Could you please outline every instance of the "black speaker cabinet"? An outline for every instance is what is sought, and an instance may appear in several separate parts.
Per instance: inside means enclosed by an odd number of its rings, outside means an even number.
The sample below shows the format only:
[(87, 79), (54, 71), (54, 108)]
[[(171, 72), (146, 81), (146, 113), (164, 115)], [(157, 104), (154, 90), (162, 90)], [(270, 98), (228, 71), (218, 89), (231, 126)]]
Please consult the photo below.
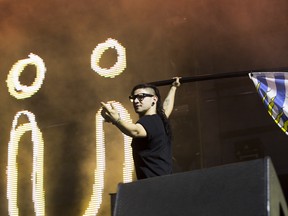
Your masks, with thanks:
[(115, 207), (112, 213), (115, 216), (288, 216), (287, 205), (276, 173), (270, 158), (267, 158), (237, 163), (199, 170), (152, 178), (118, 185), (118, 188), (115, 201)]

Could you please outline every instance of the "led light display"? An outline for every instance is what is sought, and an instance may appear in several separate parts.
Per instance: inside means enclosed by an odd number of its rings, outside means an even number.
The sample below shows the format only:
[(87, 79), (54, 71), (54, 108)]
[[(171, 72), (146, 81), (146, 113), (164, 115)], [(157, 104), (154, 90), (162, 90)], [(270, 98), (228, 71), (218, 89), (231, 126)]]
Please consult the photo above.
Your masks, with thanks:
[[(19, 216), (19, 211), (17, 203), (17, 199), (18, 177), (18, 167), (17, 162), (18, 148), (20, 140), (24, 133), (28, 131), (32, 132), (33, 154), (32, 186), (33, 190), (32, 192), (34, 205), (34, 209), (36, 216), (45, 216), (45, 202), (43, 174), (44, 154), (44, 143), (41, 132), (38, 127), (36, 122), (35, 117), (31, 112), (27, 111), (21, 111), (16, 114), (13, 121), (11, 130), (10, 135), (10, 140), (8, 146), (8, 154), (7, 177), (7, 191), (8, 207), (9, 215), (15, 216)], [(21, 115), (25, 115), (28, 117), (29, 123), (22, 124), (17, 127), (18, 120)]]
[[(96, 113), (96, 160), (95, 181), (93, 187), (93, 193), (88, 207), (85, 212), (84, 216), (95, 216), (98, 212), (103, 199), (102, 196), (104, 188), (104, 179), (106, 163), (105, 158), (105, 137), (103, 127), (104, 120), (101, 114), (102, 108)], [(130, 147), (131, 142), (131, 138), (123, 134), (124, 138), (124, 155), (123, 178), (123, 182), (128, 182), (132, 181), (133, 163), (131, 145)], [(113, 103), (113, 104), (119, 112), (121, 119), (126, 120), (124, 121), (132, 122), (129, 114), (125, 108), (121, 104), (117, 102), (112, 101), (107, 103)]]
[[(28, 59), (26, 59), (20, 60), (13, 65), (12, 68), (8, 74), (7, 80), (6, 80), (8, 88), (9, 93), (14, 97), (18, 99), (24, 99), (30, 97), (36, 93), (41, 87), (42, 84), (45, 77), (46, 68), (44, 62), (40, 57), (36, 55), (31, 53)], [(31, 86), (22, 85), (19, 80), (20, 74), (24, 71), (25, 67), (30, 64), (31, 65), (35, 65), (36, 69), (36, 77), (34, 81)]]
[[(44, 143), (41, 131), (38, 127), (33, 113), (26, 110), (17, 113), (14, 118), (10, 135), (10, 140), (8, 144), (7, 186), (8, 211), (10, 216), (19, 216), (18, 199), (18, 169), (17, 160), (19, 144), (21, 138), (26, 132), (31, 131), (32, 135), (31, 140), (33, 144), (32, 185), (32, 198), (34, 205), (35, 216), (45, 216), (44, 170)], [(30, 97), (37, 93), (41, 87), (45, 78), (46, 69), (44, 61), (38, 56), (31, 53), (28, 58), (17, 61), (12, 67), (8, 74), (6, 82), (10, 95), (19, 100), (25, 99)], [(113, 78), (123, 72), (126, 67), (126, 57), (125, 48), (116, 40), (109, 38), (103, 43), (98, 44), (91, 55), (91, 68), (100, 75), (106, 78)], [(106, 155), (105, 154), (105, 133), (103, 127), (104, 120), (101, 115), (101, 108), (96, 114), (95, 120), (96, 122), (96, 168), (94, 172), (94, 182), (90, 201), (84, 215), (87, 216), (97, 216), (102, 203), (105, 178)], [(131, 138), (123, 134), (124, 143), (123, 148), (124, 157), (123, 170), (123, 183), (131, 182), (134, 168), (133, 164), (131, 144)], [(108, 69), (99, 67), (99, 62), (104, 52), (110, 48), (116, 49), (118, 55), (116, 64)], [(21, 84), (19, 80), (22, 73), (27, 65), (32, 65), (36, 67), (36, 77), (30, 86)], [(122, 119), (132, 123), (129, 113), (119, 102), (111, 101), (117, 109)], [(18, 124), (20, 116), (27, 116), (29, 123)]]
[[(125, 70), (126, 66), (126, 53), (125, 49), (117, 40), (109, 38), (103, 43), (98, 44), (96, 47), (93, 51), (91, 57), (91, 68), (100, 75), (107, 78), (113, 78), (118, 75), (122, 73)], [(117, 61), (113, 66), (108, 69), (99, 67), (99, 64), (101, 57), (104, 52), (109, 49), (110, 48), (116, 49), (118, 55), (117, 57)]]

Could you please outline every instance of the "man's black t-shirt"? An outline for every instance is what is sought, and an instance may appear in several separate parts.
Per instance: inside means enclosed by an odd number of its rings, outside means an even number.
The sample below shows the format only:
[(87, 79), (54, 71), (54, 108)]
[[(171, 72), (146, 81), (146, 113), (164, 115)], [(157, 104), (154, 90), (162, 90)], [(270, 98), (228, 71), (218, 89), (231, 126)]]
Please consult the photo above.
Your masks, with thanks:
[(147, 115), (140, 118), (137, 123), (141, 124), (145, 129), (147, 133), (147, 137), (143, 138), (134, 138), (132, 142), (133, 156), (137, 178), (137, 179), (141, 179), (158, 176), (170, 174), (172, 173), (172, 153), (171, 140), (167, 135), (162, 121), (159, 115), (155, 114), (156, 115)]

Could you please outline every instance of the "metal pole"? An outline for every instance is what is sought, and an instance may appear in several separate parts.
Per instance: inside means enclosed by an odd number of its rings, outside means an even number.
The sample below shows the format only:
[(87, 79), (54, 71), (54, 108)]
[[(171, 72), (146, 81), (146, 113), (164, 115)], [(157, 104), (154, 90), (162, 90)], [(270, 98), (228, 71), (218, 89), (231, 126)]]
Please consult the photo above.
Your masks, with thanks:
[[(248, 73), (257, 72), (288, 72), (288, 67), (279, 67), (281, 68), (276, 68), (257, 70), (246, 71), (230, 72), (225, 73), (217, 74), (197, 75), (192, 77), (182, 77), (180, 80), (181, 83), (183, 84), (183, 83), (199, 81), (211, 80), (218, 79), (228, 78), (243, 77), (248, 75)], [(165, 80), (152, 82), (148, 83), (156, 86), (160, 86), (171, 85), (174, 81), (174, 79), (168, 79), (170, 80)]]

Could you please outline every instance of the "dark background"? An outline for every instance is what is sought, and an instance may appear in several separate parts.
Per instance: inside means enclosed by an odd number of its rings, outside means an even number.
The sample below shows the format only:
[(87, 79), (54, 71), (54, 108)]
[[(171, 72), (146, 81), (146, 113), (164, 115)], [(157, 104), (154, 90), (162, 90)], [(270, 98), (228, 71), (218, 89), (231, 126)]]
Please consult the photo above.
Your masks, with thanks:
[[(46, 211), (47, 215), (83, 215), (91, 197), (95, 165), (95, 114), (99, 110), (101, 101), (115, 100), (120, 102), (128, 109), (134, 121), (138, 120), (127, 98), (132, 87), (137, 83), (169, 79), (175, 76), (189, 77), (197, 75), (214, 74), (282, 67), (288, 66), (288, 2), (284, 0), (194, 0), (160, 1), (128, 0), (94, 1), (90, 0), (76, 1), (58, 0), (42, 1), (30, 0), (24, 1), (0, 0), (0, 120), (0, 215), (8, 215), (6, 192), (6, 173), (8, 145), (13, 118), (18, 111), (27, 110), (35, 114), (38, 125), (43, 134), (45, 146), (45, 183)], [(205, 168), (268, 156), (271, 157), (286, 195), (288, 190), (288, 138), (273, 121), (264, 108), (252, 82), (248, 77), (185, 83), (178, 89), (174, 113), (171, 118), (174, 135), (174, 149), (175, 171), (179, 172)], [(46, 77), (40, 91), (31, 97), (23, 100), (17, 100), (9, 94), (6, 83), (8, 73), (14, 63), (21, 59), (27, 58), (30, 53), (38, 54), (45, 62), (47, 69)], [(107, 38), (115, 38), (126, 48), (127, 67), (123, 73), (113, 79), (101, 77), (90, 68), (90, 56), (97, 44), (105, 42)], [(98, 215), (110, 215), (109, 193), (116, 191), (118, 182), (122, 182), (123, 144), (118, 142), (122, 135), (112, 125), (105, 125), (107, 166), (103, 204)], [(27, 133), (21, 140), (18, 159), (19, 167), (19, 193), (18, 204), (22, 215), (33, 215), (31, 186), (32, 152), (31, 134)], [(114, 65), (116, 53), (112, 51), (102, 56), (101, 64), (108, 67)], [(35, 74), (32, 69), (26, 68), (21, 77), (21, 82), (28, 84), (34, 79)], [(160, 88), (163, 98), (169, 89), (166, 85)]]

